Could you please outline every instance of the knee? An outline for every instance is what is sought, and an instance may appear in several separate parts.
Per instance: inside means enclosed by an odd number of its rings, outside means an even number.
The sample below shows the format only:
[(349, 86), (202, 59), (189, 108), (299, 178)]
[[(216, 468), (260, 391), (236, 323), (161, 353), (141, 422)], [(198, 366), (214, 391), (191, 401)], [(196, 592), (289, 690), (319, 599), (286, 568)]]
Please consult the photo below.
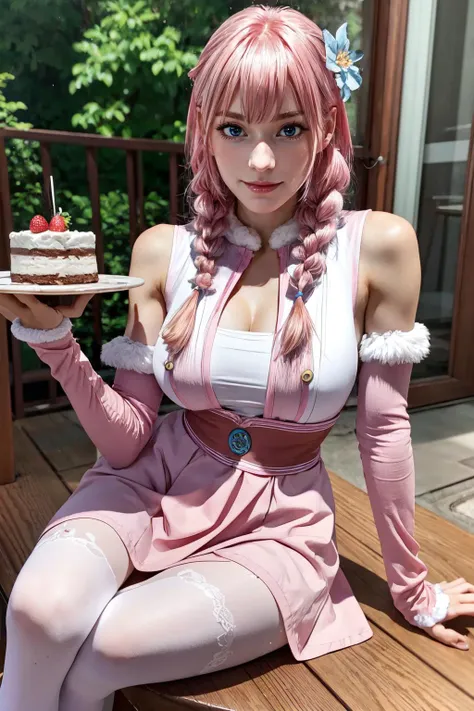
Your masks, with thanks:
[(63, 692), (66, 698), (71, 694), (73, 698), (80, 698), (86, 701), (95, 701), (106, 697), (121, 687), (122, 673), (133, 658), (135, 645), (133, 631), (133, 623), (121, 619), (120, 624), (116, 624), (115, 613), (118, 605), (117, 600), (112, 600), (105, 609), (79, 651), (63, 683)]
[(63, 682), (61, 693), (64, 698), (69, 698), (80, 699), (84, 702), (93, 702), (105, 698), (114, 691), (118, 690), (111, 683), (110, 675), (107, 672), (107, 667), (104, 667), (101, 659), (101, 655), (90, 649), (86, 650), (88, 646), (88, 640), (87, 639), (78, 653)]
[[(63, 682), (62, 692), (66, 698), (78, 698), (88, 702), (97, 701), (105, 698), (121, 687), (122, 671), (121, 663), (125, 661), (126, 655), (121, 655), (118, 650), (96, 642), (93, 630), (80, 649)], [(130, 661), (130, 654), (127, 659)]]
[(37, 572), (33, 574), (26, 571), (20, 573), (13, 588), (7, 609), (7, 629), (13, 626), (27, 635), (35, 635), (39, 633), (51, 640), (58, 643), (63, 643), (81, 636), (81, 632), (78, 628), (78, 620), (77, 607), (79, 602), (76, 598), (72, 584), (68, 580), (60, 579), (52, 580), (47, 575), (43, 576)]

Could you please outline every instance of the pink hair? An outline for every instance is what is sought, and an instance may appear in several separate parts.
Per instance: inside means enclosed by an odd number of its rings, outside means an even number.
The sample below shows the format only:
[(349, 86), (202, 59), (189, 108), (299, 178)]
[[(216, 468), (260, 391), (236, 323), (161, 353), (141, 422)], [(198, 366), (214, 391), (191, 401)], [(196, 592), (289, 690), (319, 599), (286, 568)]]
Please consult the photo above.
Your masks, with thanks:
[[(189, 73), (193, 86), (188, 114), (185, 150), (193, 176), (189, 187), (194, 196), (194, 226), (198, 236), (195, 241), (196, 288), (164, 330), (163, 337), (173, 357), (186, 348), (193, 330), (199, 293), (212, 287), (218, 258), (222, 254), (228, 215), (233, 207), (235, 198), (222, 179), (210, 150), (210, 133), (216, 114), (228, 112), (236, 94), (240, 92), (243, 112), (248, 122), (270, 122), (280, 112), (286, 87), (290, 84), (299, 108), (304, 112), (313, 140), (311, 163), (303, 184), (298, 192), (298, 205), (294, 216), (300, 228), (299, 240), (291, 253), (298, 263), (291, 278), (292, 288), (304, 296), (296, 299), (280, 335), (280, 355), (293, 363), (292, 371), (297, 372), (295, 360), (307, 363), (312, 341), (313, 323), (304, 303), (318, 279), (326, 270), (326, 255), (328, 247), (335, 235), (343, 205), (343, 195), (349, 185), (352, 160), (352, 146), (347, 116), (333, 73), (326, 68), (325, 47), (321, 29), (303, 14), (291, 8), (259, 5), (246, 8), (227, 19), (213, 34), (204, 48), (197, 64)], [(334, 105), (337, 109), (335, 132), (328, 146), (321, 151), (321, 144), (330, 110)]]

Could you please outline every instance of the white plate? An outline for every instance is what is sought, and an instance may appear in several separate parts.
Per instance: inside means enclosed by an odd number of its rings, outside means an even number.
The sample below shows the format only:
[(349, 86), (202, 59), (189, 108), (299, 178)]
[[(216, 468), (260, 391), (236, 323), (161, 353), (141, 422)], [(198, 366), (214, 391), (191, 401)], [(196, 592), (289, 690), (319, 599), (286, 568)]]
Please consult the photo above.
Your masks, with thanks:
[(99, 282), (84, 284), (60, 285), (42, 285), (22, 283), (11, 283), (10, 271), (0, 272), (0, 293), (15, 294), (52, 295), (63, 295), (88, 294), (112, 292), (128, 290), (143, 285), (145, 281), (140, 278), (127, 276), (104, 274), (99, 274)]

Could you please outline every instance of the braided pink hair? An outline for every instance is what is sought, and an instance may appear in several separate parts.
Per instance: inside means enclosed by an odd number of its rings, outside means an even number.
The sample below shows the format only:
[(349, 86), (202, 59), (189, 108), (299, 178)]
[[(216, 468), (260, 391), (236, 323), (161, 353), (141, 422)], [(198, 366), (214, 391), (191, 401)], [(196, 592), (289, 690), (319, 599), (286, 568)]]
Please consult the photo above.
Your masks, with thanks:
[[(185, 149), (193, 176), (189, 188), (196, 195), (193, 206), (195, 214), (194, 226), (198, 236), (195, 241), (196, 288), (164, 329), (163, 337), (173, 357), (185, 349), (193, 332), (199, 293), (212, 288), (218, 258), (222, 254), (224, 235), (228, 225), (227, 217), (234, 204), (234, 196), (223, 182), (210, 150), (210, 130), (216, 114), (228, 112), (236, 93), (240, 93), (243, 112), (249, 122), (271, 121), (280, 111), (287, 84), (291, 85), (297, 102), (304, 113), (314, 140), (310, 168), (298, 196), (295, 218), (300, 226), (299, 240), (291, 253), (298, 262), (291, 281), (296, 293), (303, 293), (296, 300), (280, 336), (280, 354), (284, 360), (298, 361), (311, 350), (313, 325), (304, 303), (316, 281), (326, 270), (326, 251), (335, 235), (343, 203), (343, 194), (349, 185), (352, 148), (348, 118), (333, 75), (325, 66), (325, 46), (320, 28), (303, 14), (290, 8), (259, 5), (246, 8), (227, 19), (212, 35), (202, 52), (197, 65), (188, 74), (194, 83), (189, 106)], [(321, 144), (330, 110), (334, 105), (337, 109), (335, 130), (331, 143), (322, 151)]]
[(292, 248), (292, 256), (299, 261), (290, 280), (296, 292), (301, 294), (301, 298), (296, 298), (291, 312), (283, 328), (280, 341), (280, 354), (290, 360), (306, 350), (311, 344), (313, 328), (312, 320), (304, 304), (305, 299), (311, 292), (316, 281), (326, 270), (326, 255), (328, 247), (335, 235), (343, 205), (343, 192), (347, 189), (350, 179), (350, 170), (340, 151), (330, 144), (322, 154), (320, 162), (315, 171), (315, 179), (310, 181), (311, 189), (305, 200), (300, 200), (294, 217), (300, 226), (299, 242)]

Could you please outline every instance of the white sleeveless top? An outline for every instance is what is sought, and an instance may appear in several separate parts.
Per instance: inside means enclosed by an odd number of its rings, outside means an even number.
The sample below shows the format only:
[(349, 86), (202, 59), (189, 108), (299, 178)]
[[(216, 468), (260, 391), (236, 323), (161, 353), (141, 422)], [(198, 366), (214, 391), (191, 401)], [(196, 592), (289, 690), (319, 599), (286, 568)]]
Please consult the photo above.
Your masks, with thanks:
[(249, 417), (254, 417), (263, 415), (273, 339), (273, 333), (257, 332), (249, 332), (238, 330), (225, 329), (218, 327), (214, 341), (211, 358), (211, 381), (217, 398), (223, 408), (234, 410), (240, 414)]
[[(346, 221), (341, 225), (328, 249), (326, 260), (327, 269), (306, 303), (314, 326), (311, 370), (314, 376), (302, 395), (285, 393), (285, 384), (276, 370), (270, 353), (275, 334), (245, 332), (219, 328), (218, 320), (226, 301), (238, 279), (252, 239), (248, 229), (240, 225), (227, 235), (225, 253), (219, 260), (213, 291), (198, 302), (195, 326), (185, 357), (180, 358), (172, 370), (166, 368), (170, 355), (160, 333), (154, 351), (153, 365), (156, 378), (163, 392), (174, 402), (185, 409), (200, 410), (221, 407), (233, 410), (244, 417), (261, 416), (309, 424), (329, 420), (340, 413), (352, 391), (357, 377), (359, 358), (354, 316), (361, 234), (368, 211), (346, 213)], [(163, 328), (189, 295), (195, 273), (193, 244), (195, 233), (190, 224), (175, 228), (174, 244), (165, 292), (167, 313)], [(280, 276), (279, 317), (281, 325), (292, 309), (293, 297), (282, 272)], [(285, 269), (289, 274), (297, 266), (292, 258)], [(279, 257), (284, 257), (287, 246), (278, 248)]]

